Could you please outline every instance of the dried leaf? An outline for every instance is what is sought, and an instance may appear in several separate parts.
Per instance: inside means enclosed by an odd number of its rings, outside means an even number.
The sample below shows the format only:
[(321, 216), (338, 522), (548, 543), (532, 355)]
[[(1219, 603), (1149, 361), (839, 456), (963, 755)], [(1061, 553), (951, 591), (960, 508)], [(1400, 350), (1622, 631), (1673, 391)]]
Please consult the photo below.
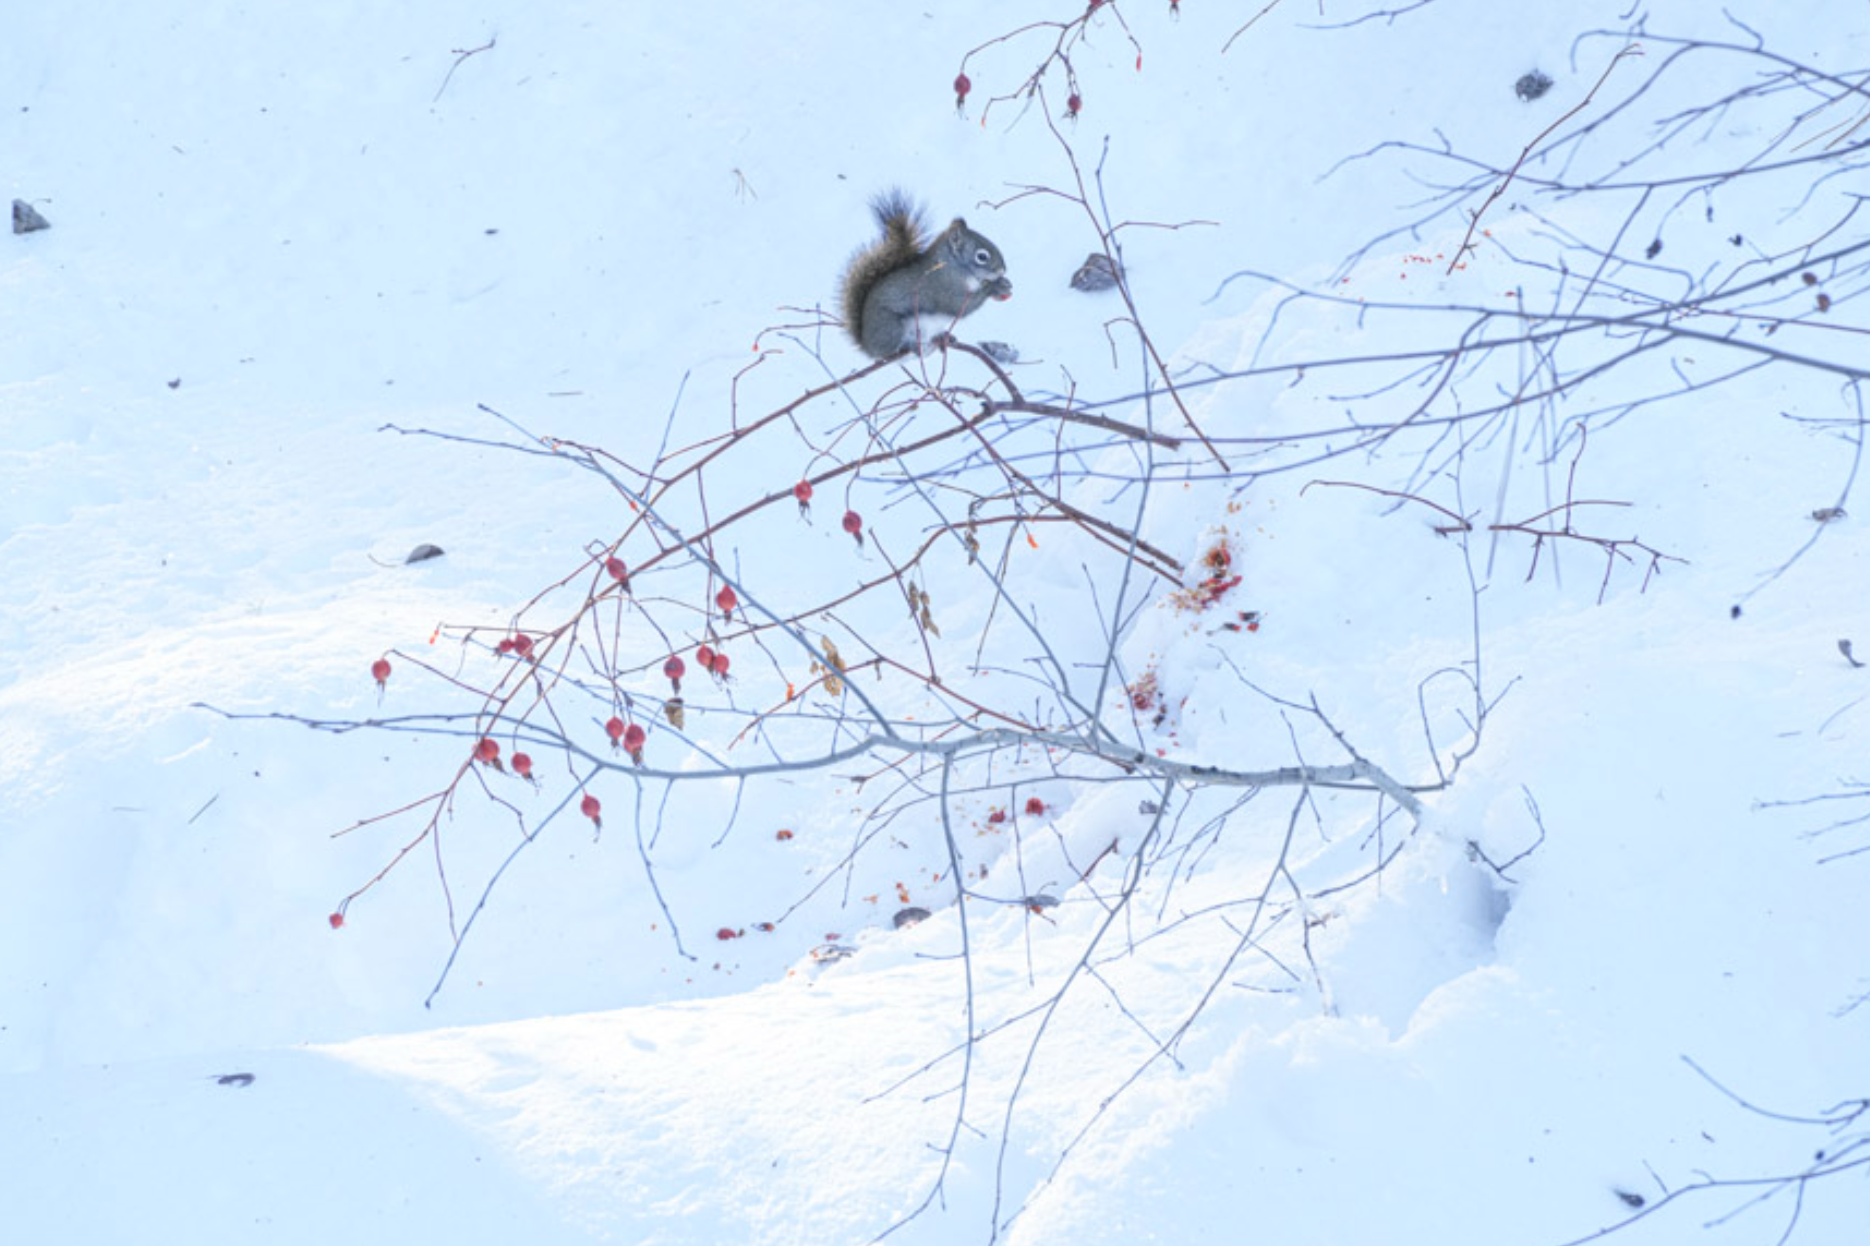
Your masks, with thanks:
[(829, 665), (822, 665), (815, 660), (812, 664), (813, 673), (822, 673), (825, 689), (831, 695), (840, 696), (845, 685), (840, 677), (845, 669), (845, 664), (835, 645), (829, 637), (821, 637), (821, 647)]
[(941, 633), (932, 618), (930, 597), (927, 591), (911, 583), (906, 590), (912, 616), (923, 630), (939, 637)]

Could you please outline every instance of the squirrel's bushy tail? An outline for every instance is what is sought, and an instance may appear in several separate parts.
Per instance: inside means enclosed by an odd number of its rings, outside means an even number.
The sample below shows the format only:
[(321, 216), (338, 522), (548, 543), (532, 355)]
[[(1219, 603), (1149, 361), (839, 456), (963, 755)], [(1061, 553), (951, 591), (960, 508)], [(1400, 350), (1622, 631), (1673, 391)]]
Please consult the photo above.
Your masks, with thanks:
[(923, 207), (902, 187), (891, 187), (873, 196), (870, 202), (871, 213), (887, 236), (896, 230), (906, 228), (918, 251), (925, 247), (928, 232)]
[(861, 347), (864, 303), (870, 291), (882, 277), (912, 261), (926, 249), (928, 232), (922, 208), (901, 187), (892, 187), (874, 196), (869, 206), (881, 230), (881, 237), (859, 250), (848, 263), (842, 286), (842, 312), (847, 332)]

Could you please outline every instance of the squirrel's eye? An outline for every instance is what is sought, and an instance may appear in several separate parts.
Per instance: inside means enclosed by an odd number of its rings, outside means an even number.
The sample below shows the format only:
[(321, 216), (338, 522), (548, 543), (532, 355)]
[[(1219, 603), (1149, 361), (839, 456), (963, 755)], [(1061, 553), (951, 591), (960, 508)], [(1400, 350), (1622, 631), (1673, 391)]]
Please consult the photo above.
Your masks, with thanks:
[(985, 249), (977, 249), (974, 259), (977, 266), (986, 267), (991, 264), (991, 253)]

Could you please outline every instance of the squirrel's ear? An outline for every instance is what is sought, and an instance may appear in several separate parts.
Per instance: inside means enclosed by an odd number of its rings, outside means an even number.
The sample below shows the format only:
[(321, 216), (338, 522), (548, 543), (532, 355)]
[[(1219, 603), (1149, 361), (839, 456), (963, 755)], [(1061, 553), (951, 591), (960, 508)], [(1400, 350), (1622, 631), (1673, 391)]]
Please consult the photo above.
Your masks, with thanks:
[(964, 219), (960, 217), (956, 217), (951, 224), (950, 229), (958, 231), (962, 231), (967, 229), (966, 223)]

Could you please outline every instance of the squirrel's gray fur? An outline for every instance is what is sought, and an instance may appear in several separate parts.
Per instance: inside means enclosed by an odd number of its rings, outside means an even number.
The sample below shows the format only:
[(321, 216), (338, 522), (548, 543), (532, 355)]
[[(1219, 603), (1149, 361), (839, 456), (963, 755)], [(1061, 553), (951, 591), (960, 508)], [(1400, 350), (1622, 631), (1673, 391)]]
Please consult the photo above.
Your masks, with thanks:
[(894, 188), (873, 198), (870, 208), (881, 229), (881, 237), (856, 253), (847, 265), (840, 287), (845, 328), (859, 348), (872, 358), (885, 359), (908, 349), (917, 349), (989, 300), (1009, 298), (1012, 288), (1001, 251), (991, 240), (972, 230), (958, 217), (931, 241), (921, 211), (903, 191)]

